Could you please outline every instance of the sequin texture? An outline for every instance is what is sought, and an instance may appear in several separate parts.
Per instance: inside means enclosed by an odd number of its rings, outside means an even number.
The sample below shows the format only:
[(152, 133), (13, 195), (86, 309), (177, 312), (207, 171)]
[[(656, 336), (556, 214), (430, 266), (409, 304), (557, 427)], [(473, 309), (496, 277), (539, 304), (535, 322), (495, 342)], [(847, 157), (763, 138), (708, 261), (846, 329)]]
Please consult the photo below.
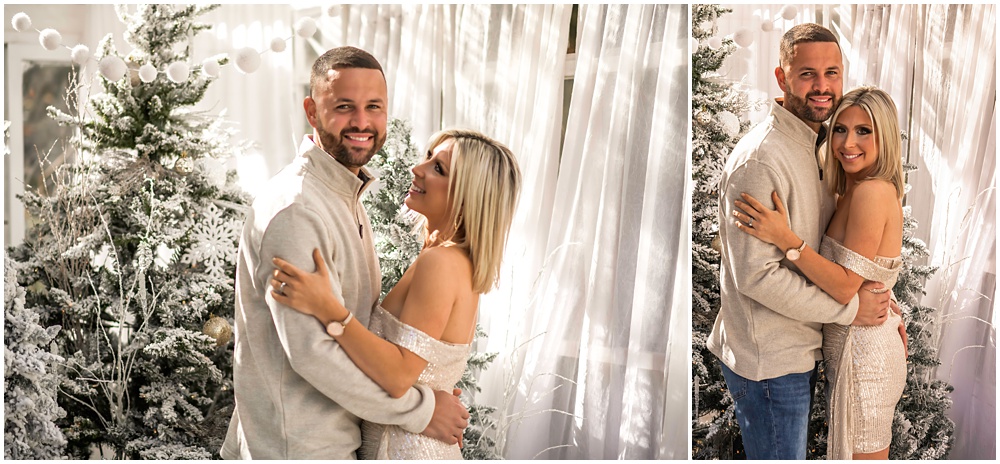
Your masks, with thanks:
[[(452, 344), (435, 339), (423, 332), (398, 320), (395, 316), (379, 306), (372, 313), (369, 329), (380, 337), (412, 352), (428, 362), (428, 363), (416, 382), (436, 390), (451, 391), (464, 373), (468, 356), (471, 349), (471, 344)], [(358, 457), (362, 459), (462, 459), (460, 448), (423, 435), (408, 432), (397, 426), (371, 423), (366, 421), (362, 423), (362, 445), (358, 452)]]
[[(902, 341), (897, 329), (901, 318), (891, 310), (888, 319), (880, 326), (859, 327), (834, 324), (824, 324), (823, 350), (828, 383), (829, 415), (828, 459), (851, 459), (853, 453), (872, 453), (889, 447), (892, 433), (891, 428), (896, 404), (901, 397), (906, 380), (906, 360)], [(876, 256), (872, 261), (828, 237), (824, 236), (820, 249), (820, 254), (869, 280), (883, 282), (888, 289), (894, 285), (902, 265), (902, 258), (887, 258)]]

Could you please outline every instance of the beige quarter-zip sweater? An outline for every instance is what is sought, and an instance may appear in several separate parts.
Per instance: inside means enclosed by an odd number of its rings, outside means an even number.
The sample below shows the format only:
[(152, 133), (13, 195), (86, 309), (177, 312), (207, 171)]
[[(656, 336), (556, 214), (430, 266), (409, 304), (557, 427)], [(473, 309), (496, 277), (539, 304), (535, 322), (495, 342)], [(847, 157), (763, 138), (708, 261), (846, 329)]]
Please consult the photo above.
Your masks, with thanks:
[(271, 296), (272, 257), (280, 257), (303, 269), (315, 271), (311, 250), (318, 247), (324, 255), (338, 299), (366, 326), (380, 293), (381, 281), (369, 220), (359, 198), (373, 178), (365, 169), (356, 176), (305, 136), (295, 159), (263, 187), (247, 218), (240, 241), (236, 285), (234, 377), (236, 406), (221, 454), (224, 459), (353, 459), (361, 442), (360, 420), (399, 425), (410, 432), (421, 433), (430, 421), (434, 407), (434, 394), (428, 387), (416, 386), (400, 399), (393, 399), (359, 369), (316, 319), (277, 303)]
[(818, 134), (796, 116), (772, 100), (768, 117), (742, 138), (728, 158), (720, 184), (719, 233), (722, 244), (720, 274), (721, 308), (706, 344), (710, 351), (738, 375), (756, 381), (809, 371), (822, 356), (822, 323), (851, 324), (859, 307), (857, 294), (848, 305), (841, 305), (819, 288), (811, 284), (777, 247), (757, 239), (737, 229), (732, 214), (734, 202), (744, 192), (753, 196), (767, 207), (774, 208), (770, 193), (776, 190), (787, 208), (791, 229), (814, 249), (819, 249), (820, 242), (836, 206), (834, 199), (820, 179), (815, 147)]

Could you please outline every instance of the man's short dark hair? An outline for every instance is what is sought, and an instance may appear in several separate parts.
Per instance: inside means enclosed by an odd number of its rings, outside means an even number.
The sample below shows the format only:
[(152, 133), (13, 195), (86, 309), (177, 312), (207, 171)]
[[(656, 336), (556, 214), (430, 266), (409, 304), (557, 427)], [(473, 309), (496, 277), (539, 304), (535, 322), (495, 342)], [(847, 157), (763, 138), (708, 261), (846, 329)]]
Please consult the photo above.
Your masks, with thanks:
[(321, 82), (326, 80), (327, 72), (332, 69), (358, 68), (379, 70), (382, 74), (384, 79), (384, 72), (380, 64), (374, 56), (367, 52), (358, 48), (349, 46), (344, 46), (331, 49), (326, 52), (315, 61), (312, 67), (310, 79), (310, 95), (313, 95), (313, 89)]
[(794, 50), (794, 46), (800, 43), (819, 42), (830, 42), (835, 43), (839, 46), (839, 42), (836, 36), (828, 29), (822, 26), (812, 23), (806, 23), (797, 25), (789, 29), (782, 37), (780, 44), (779, 65), (783, 68), (792, 61)]

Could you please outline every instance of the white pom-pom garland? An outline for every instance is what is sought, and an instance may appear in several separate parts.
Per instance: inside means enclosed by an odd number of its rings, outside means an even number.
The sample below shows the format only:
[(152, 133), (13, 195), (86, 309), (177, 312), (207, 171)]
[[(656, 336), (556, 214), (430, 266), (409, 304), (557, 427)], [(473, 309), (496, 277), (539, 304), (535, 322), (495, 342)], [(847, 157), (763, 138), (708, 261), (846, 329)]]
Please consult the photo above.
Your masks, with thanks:
[(270, 45), (270, 49), (274, 52), (279, 53), (283, 52), (286, 48), (286, 40), (279, 37), (276, 37), (271, 40)]
[(737, 116), (731, 112), (727, 111), (716, 114), (716, 119), (722, 127), (727, 136), (734, 137), (739, 134), (740, 122)]
[(261, 61), (259, 53), (254, 48), (246, 47), (236, 51), (235, 61), (237, 68), (244, 73), (249, 74), (254, 72), (259, 68)]
[(295, 32), (298, 36), (304, 38), (308, 38), (315, 34), (317, 27), (315, 20), (309, 17), (304, 17), (297, 21), (294, 26)]
[(203, 60), (202, 65), (203, 66), (202, 71), (207, 75), (211, 77), (218, 77), (220, 70), (220, 66), (217, 60), (213, 58), (210, 58)]
[(157, 70), (152, 64), (148, 63), (143, 65), (139, 68), (138, 73), (140, 80), (145, 83), (149, 83), (155, 80), (157, 76)]
[(71, 51), (71, 58), (74, 63), (81, 65), (85, 64), (90, 58), (91, 54), (90, 50), (88, 46), (81, 44), (77, 44)]
[(175, 62), (169, 65), (167, 69), (167, 75), (170, 80), (176, 83), (183, 83), (188, 80), (190, 68), (186, 62)]
[(14, 29), (19, 32), (24, 32), (30, 29), (32, 24), (30, 17), (26, 13), (20, 12), (13, 16), (11, 23)]
[(98, 68), (103, 77), (111, 81), (118, 81), (124, 76), (127, 70), (127, 66), (123, 60), (117, 56), (113, 55), (108, 55), (101, 59), (98, 64)]
[(335, 4), (328, 6), (326, 12), (327, 16), (332, 17), (336, 17), (340, 15), (340, 5)]
[(786, 20), (793, 20), (798, 13), (797, 7), (793, 5), (785, 5), (780, 12), (780, 16)]
[(744, 48), (748, 47), (752, 44), (754, 39), (752, 35), (749, 30), (745, 29), (740, 29), (734, 33), (733, 38), (734, 42), (739, 46)]
[(769, 32), (773, 30), (774, 29), (774, 25), (772, 21), (768, 20), (763, 20), (761, 23), (761, 30), (764, 32)]
[(722, 42), (720, 37), (714, 36), (715, 37), (711, 37), (707, 40), (707, 44), (712, 50), (718, 49), (722, 46)]
[(57, 49), (62, 43), (62, 36), (56, 29), (45, 29), (40, 32), (39, 40), (44, 49), (51, 51)]

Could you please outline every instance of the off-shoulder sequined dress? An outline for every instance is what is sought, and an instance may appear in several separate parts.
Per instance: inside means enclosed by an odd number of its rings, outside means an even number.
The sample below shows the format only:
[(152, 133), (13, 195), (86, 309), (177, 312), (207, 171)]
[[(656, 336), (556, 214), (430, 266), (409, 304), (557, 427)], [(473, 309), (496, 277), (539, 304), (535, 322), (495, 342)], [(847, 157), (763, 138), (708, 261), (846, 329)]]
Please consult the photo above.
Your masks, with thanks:
[[(901, 397), (906, 381), (906, 361), (904, 348), (898, 330), (900, 316), (890, 310), (888, 319), (880, 326), (861, 327), (824, 324), (823, 350), (828, 384), (828, 409), (829, 427), (827, 459), (851, 460), (853, 453), (872, 453), (888, 448), (892, 437), (891, 429), (895, 407)], [(902, 258), (888, 258), (877, 256), (870, 260), (846, 247), (828, 236), (824, 236), (820, 248), (821, 255), (869, 280), (881, 282), (890, 290), (895, 283), (902, 265)]]
[[(471, 344), (458, 345), (437, 340), (421, 331), (402, 322), (378, 305), (372, 314), (369, 326), (370, 331), (380, 337), (412, 352), (428, 362), (416, 383), (426, 385), (435, 390), (451, 391), (460, 379), (465, 369), (468, 355), (471, 349)], [(458, 445), (450, 445), (438, 440), (418, 434), (408, 432), (397, 426), (371, 423), (366, 421), (362, 423), (362, 444), (357, 456), (361, 459), (426, 460), (439, 459), (459, 460), (463, 458)]]

